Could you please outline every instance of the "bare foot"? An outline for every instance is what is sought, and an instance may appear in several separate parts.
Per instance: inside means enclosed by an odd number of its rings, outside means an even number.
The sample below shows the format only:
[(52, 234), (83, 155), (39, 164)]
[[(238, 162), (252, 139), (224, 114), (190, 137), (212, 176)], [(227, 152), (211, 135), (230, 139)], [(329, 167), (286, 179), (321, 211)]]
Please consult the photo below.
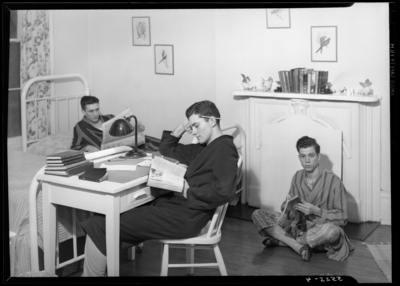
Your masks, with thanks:
[(309, 262), (311, 259), (312, 255), (313, 251), (312, 253), (312, 248), (306, 245), (302, 247), (301, 246), (299, 253), (304, 261), (305, 261)]

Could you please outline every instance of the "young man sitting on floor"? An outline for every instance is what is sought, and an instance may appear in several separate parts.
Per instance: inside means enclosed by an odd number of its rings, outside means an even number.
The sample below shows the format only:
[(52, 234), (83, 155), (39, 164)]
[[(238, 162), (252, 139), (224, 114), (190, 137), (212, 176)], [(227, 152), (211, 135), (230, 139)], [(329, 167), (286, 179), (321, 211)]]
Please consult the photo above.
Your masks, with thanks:
[(281, 207), (282, 211), (287, 200), (297, 195), (301, 199), (301, 203), (296, 204), (293, 211), (280, 217), (280, 213), (267, 211), (259, 209), (252, 214), (252, 219), (261, 236), (268, 237), (262, 242), (266, 247), (281, 245), (290, 247), (301, 256), (303, 260), (310, 261), (312, 254), (312, 249), (326, 250), (328, 258), (333, 260), (342, 261), (348, 257), (350, 251), (354, 249), (343, 229), (347, 222), (347, 211), (346, 190), (339, 177), (330, 171), (323, 169), (319, 166), (320, 156), (320, 147), (315, 139), (305, 136), (297, 141), (296, 147), (299, 154), (299, 159), (304, 169), (297, 171), (293, 177), (287, 198)]

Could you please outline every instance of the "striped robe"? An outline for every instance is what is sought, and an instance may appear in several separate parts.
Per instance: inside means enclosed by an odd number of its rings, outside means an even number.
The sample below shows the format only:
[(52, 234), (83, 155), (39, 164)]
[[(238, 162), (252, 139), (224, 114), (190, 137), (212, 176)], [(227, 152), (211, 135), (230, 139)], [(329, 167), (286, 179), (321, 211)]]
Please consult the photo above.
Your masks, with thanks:
[[(80, 150), (88, 145), (93, 146), (101, 150), (101, 145), (103, 138), (103, 131), (93, 126), (88, 120), (85, 116), (76, 124), (74, 128), (74, 134), (71, 149), (76, 150)], [(113, 118), (115, 115), (100, 115), (101, 121), (105, 122)]]
[[(322, 212), (321, 217), (311, 214), (306, 216), (307, 222), (307, 242), (313, 248), (317, 247), (326, 249), (328, 258), (340, 261), (344, 260), (354, 248), (347, 236), (344, 232), (343, 228), (347, 223), (348, 216), (347, 211), (346, 190), (340, 179), (332, 172), (321, 168), (320, 176), (317, 179), (312, 188), (308, 187), (306, 179), (306, 174), (305, 170), (299, 170), (293, 177), (289, 193), (291, 197), (297, 195), (304, 201), (321, 208)], [(283, 227), (289, 223), (287, 217), (279, 222), (279, 213), (260, 210), (256, 210), (252, 215), (252, 219), (259, 231), (260, 235), (264, 236), (262, 229), (275, 225), (279, 225)], [(282, 211), (286, 202), (284, 202), (281, 207)]]

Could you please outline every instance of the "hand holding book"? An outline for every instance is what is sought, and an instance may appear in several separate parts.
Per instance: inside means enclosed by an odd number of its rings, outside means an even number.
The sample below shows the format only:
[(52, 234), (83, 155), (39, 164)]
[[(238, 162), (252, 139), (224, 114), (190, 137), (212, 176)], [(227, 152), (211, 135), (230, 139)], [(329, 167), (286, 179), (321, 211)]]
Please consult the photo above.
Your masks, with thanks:
[(306, 202), (299, 202), (301, 203), (297, 203), (294, 207), (294, 209), (299, 211), (305, 214), (305, 215), (314, 214), (318, 216), (322, 216), (322, 209), (310, 203)]
[(184, 189), (184, 185), (185, 181), (184, 176), (186, 172), (186, 168), (177, 162), (171, 162), (171, 160), (157, 156), (155, 156), (152, 161), (149, 172), (148, 181), (148, 186), (160, 188), (182, 193)]
[(189, 189), (189, 185), (187, 181), (188, 180), (184, 180), (184, 184), (183, 195), (186, 199), (187, 197), (187, 190)]
[(300, 198), (301, 197), (296, 196), (292, 197), (289, 195), (287, 195), (286, 200), (284, 204), (284, 208), (281, 215), (281, 219), (284, 215), (289, 216), (290, 211), (294, 212), (296, 210), (295, 208), (296, 204), (298, 204), (302, 202)]

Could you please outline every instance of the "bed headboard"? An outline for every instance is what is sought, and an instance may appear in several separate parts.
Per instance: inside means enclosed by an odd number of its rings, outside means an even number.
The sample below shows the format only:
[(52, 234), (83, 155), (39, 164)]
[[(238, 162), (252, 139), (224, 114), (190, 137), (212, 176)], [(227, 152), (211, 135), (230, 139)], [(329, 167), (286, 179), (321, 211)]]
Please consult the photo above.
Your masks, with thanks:
[[(41, 76), (33, 78), (27, 81), (21, 93), (21, 117), (22, 149), (25, 153), (29, 145), (52, 134), (63, 132), (71, 131), (75, 125), (81, 118), (80, 108), (80, 98), (85, 95), (90, 95), (90, 90), (86, 80), (81, 74), (66, 74), (62, 75), (57, 75)], [(62, 95), (55, 95), (54, 88), (54, 83), (70, 84), (74, 84), (79, 80), (83, 85), (85, 91), (77, 93)], [(34, 86), (35, 83), (51, 81), (50, 96), (44, 98), (44, 91), (41, 95), (39, 85)], [(31, 98), (32, 88), (36, 88), (37, 95)]]

